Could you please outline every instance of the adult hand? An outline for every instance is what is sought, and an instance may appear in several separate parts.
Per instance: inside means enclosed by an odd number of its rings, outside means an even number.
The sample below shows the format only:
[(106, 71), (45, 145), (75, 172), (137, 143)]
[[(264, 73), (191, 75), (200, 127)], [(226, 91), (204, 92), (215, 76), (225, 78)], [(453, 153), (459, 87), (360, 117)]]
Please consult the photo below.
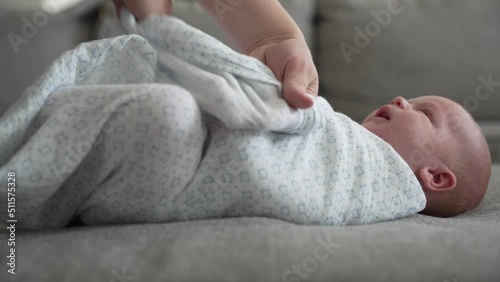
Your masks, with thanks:
[(305, 40), (297, 38), (291, 38), (282, 40), (278, 39), (273, 42), (266, 43), (248, 52), (249, 55), (260, 60), (270, 68), (278, 79), (283, 82), (283, 96), (288, 104), (296, 108), (304, 109), (313, 105), (315, 98), (318, 94), (319, 81), (318, 74), (308, 47)]
[(170, 15), (172, 12), (172, 0), (113, 0), (117, 15), (119, 18), (121, 8), (125, 6), (139, 21), (151, 15)]

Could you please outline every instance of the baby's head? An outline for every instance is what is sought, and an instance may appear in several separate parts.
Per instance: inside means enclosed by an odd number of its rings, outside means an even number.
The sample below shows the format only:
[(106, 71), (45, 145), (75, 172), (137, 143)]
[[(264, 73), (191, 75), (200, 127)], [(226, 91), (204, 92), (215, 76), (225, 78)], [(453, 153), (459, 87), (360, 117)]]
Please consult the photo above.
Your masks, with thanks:
[(486, 140), (480, 128), (469, 113), (460, 105), (446, 98), (435, 96), (425, 96), (406, 101), (403, 97), (397, 97), (388, 104), (371, 113), (363, 122), (363, 126), (390, 144), (402, 157), (408, 164), (419, 180), (427, 199), (427, 205), (421, 213), (434, 216), (445, 217), (454, 216), (474, 208), (479, 204), (485, 193), (489, 181), (491, 170), (491, 157)]

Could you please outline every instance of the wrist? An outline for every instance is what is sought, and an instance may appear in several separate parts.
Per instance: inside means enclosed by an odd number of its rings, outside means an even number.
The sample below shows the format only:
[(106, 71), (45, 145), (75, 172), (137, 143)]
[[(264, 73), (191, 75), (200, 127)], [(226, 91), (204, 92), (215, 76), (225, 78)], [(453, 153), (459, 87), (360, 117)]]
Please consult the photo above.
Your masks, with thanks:
[[(221, 0), (198, 0), (199, 4), (212, 15), (215, 20), (220, 24), (231, 42), (242, 52), (248, 54), (258, 47), (277, 42), (286, 38), (299, 38), (303, 36), (299, 28), (295, 22), (281, 5), (278, 0), (241, 0), (237, 1)], [(235, 4), (221, 16), (219, 4), (224, 3), (228, 4), (230, 2)]]
[(164, 0), (160, 1), (156, 0), (143, 1), (139, 3), (130, 1), (126, 3), (126, 7), (130, 10), (137, 20), (138, 21), (142, 21), (151, 16), (156, 16), (171, 15), (172, 11), (172, 0)]
[(263, 47), (267, 47), (275, 44), (281, 42), (288, 40), (294, 40), (305, 41), (304, 37), (303, 37), (302, 33), (292, 32), (288, 32), (290, 33), (284, 33), (270, 36), (262, 38), (257, 41), (249, 46), (244, 50), (243, 51), (244, 54), (249, 55), (259, 49), (262, 49)]

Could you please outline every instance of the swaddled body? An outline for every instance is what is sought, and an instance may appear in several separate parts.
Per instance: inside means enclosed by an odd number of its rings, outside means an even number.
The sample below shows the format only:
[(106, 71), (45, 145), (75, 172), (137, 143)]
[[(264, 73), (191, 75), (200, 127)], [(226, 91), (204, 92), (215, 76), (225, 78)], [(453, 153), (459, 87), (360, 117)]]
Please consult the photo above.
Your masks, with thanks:
[[(13, 170), (18, 172), (19, 198), (25, 199), (17, 204), (17, 213), (21, 229), (41, 229), (63, 227), (73, 218), (78, 217), (86, 224), (176, 221), (231, 216), (267, 216), (303, 224), (339, 225), (368, 223), (408, 216), (425, 208), (425, 196), (411, 169), (390, 145), (344, 115), (335, 112), (324, 99), (318, 98), (314, 107), (305, 111), (293, 111), (279, 96), (279, 83), (268, 69), (257, 61), (236, 53), (212, 38), (174, 18), (162, 17), (144, 21), (139, 32), (149, 43), (136, 35), (88, 43), (63, 56), (49, 70), (2, 119), (1, 178)], [(123, 111), (125, 118), (115, 119)]]
[[(73, 217), (78, 217), (86, 224), (161, 222), (240, 216), (265, 216), (303, 224), (338, 225), (371, 223), (412, 215), (425, 207), (425, 197), (415, 176), (403, 159), (384, 141), (344, 115), (335, 112), (324, 99), (318, 98), (314, 107), (325, 120), (324, 125), (306, 134), (291, 134), (249, 129), (230, 129), (214, 116), (201, 112), (199, 106), (189, 93), (176, 86), (155, 84), (147, 85), (66, 87), (52, 93), (33, 124), (36, 137), (50, 133), (59, 144), (54, 156), (82, 145), (81, 140), (93, 133), (88, 130), (96, 112), (122, 101), (126, 101), (105, 124), (102, 136), (97, 138), (93, 149), (81, 156), (82, 160), (62, 186), (53, 192), (40, 181), (28, 186), (24, 177), (19, 180), (28, 196), (18, 207), (26, 208), (32, 216), (23, 220), (24, 224), (35, 226), (64, 226)], [(48, 147), (57, 147), (39, 139), (35, 144), (41, 148), (32, 151), (46, 152)], [(54, 161), (48, 158), (40, 163), (40, 168), (52, 169)], [(85, 130), (81, 130), (83, 119), (88, 125)]]
[(324, 127), (302, 135), (287, 134), (249, 130), (231, 130), (215, 120), (207, 122), (210, 139), (205, 155), (193, 180), (177, 197), (178, 216), (193, 218), (200, 218), (228, 216), (269, 216), (297, 223), (329, 225), (360, 224), (381, 221), (414, 214), (425, 207), (425, 198), (418, 181), (409, 167), (390, 145), (344, 115), (334, 112), (325, 100), (319, 98), (316, 105), (327, 119)]

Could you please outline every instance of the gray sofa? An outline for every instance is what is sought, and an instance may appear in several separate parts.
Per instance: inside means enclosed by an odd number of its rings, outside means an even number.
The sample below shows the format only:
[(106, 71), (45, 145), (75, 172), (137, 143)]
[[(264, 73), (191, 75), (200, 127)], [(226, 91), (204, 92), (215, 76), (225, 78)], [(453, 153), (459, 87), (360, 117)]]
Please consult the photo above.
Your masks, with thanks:
[[(6, 269), (7, 233), (0, 234), (0, 281), (100, 281), (104, 282), (161, 281), (433, 281), (437, 282), (500, 281), (500, 164), (493, 164), (489, 189), (480, 206), (475, 210), (453, 218), (444, 219), (418, 215), (400, 220), (370, 225), (339, 227), (301, 226), (266, 218), (240, 218), (163, 224), (81, 227), (35, 233), (16, 233), (17, 275), (8, 274)], [(477, 98), (477, 108), (471, 112), (483, 126), (497, 163), (500, 140), (499, 88), (492, 87), (491, 95), (474, 96), (480, 82), (479, 77), (500, 81), (500, 60), (495, 57), (500, 41), (500, 3), (494, 0), (460, 1), (402, 1), (402, 12), (391, 15), (391, 21), (377, 33), (373, 26), (369, 44), (356, 46), (356, 27), (364, 28), (389, 7), (386, 0), (282, 0), (283, 4), (296, 19), (306, 34), (316, 59), (321, 81), (321, 94), (327, 98), (335, 108), (359, 120), (372, 109), (386, 102), (395, 95), (410, 97), (426, 94), (437, 94), (449, 97), (461, 103)], [(208, 32), (221, 36), (214, 25), (192, 1), (179, 0), (174, 2), (176, 15)], [(349, 61), (339, 46), (344, 42), (356, 48)], [(101, 29), (102, 35), (110, 32), (108, 22)]]
[(74, 6), (53, 15), (49, 14), (39, 6), (40, 0), (25, 0), (21, 1), (11, 0), (0, 0), (0, 82), (2, 89), (0, 96), (0, 116), (4, 113), (17, 99), (24, 90), (39, 77), (50, 64), (65, 51), (74, 48), (81, 42), (94, 39), (96, 35), (98, 8), (102, 4), (102, 0), (86, 0), (76, 5), (75, 1), (43, 1), (47, 3), (60, 3), (61, 7), (68, 3), (73, 2)]

